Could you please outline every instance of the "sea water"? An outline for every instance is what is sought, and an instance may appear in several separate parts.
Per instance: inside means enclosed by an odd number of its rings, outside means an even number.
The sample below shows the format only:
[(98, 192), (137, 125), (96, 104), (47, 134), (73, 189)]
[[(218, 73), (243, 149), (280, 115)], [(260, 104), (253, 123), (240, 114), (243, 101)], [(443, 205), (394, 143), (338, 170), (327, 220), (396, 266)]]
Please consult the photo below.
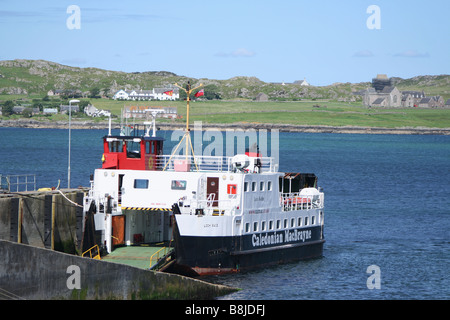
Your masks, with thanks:
[[(315, 173), (325, 193), (325, 236), (324, 253), (322, 258), (277, 266), (239, 274), (204, 277), (208, 281), (237, 287), (243, 289), (221, 298), (229, 299), (450, 299), (450, 178), (450, 136), (424, 135), (374, 135), (307, 133), (281, 133), (279, 135), (279, 171), (290, 172)], [(68, 131), (59, 129), (38, 129), (0, 128), (0, 174), (36, 174), (37, 187), (67, 187), (68, 147)], [(102, 138), (107, 132), (103, 130), (72, 130), (71, 153), (71, 187), (89, 186), (89, 177), (95, 169), (101, 167)], [(177, 141), (171, 141), (172, 132), (163, 131), (158, 134), (166, 138), (165, 153), (169, 153)]]

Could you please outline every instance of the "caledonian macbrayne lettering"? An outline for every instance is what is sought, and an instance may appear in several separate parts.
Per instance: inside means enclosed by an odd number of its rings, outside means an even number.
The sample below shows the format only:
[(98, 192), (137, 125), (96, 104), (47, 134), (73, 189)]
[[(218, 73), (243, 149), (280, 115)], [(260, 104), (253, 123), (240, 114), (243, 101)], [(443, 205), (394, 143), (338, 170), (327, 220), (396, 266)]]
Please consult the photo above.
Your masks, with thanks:
[(252, 247), (256, 247), (268, 245), (272, 245), (293, 242), (297, 242), (301, 241), (303, 242), (311, 238), (312, 234), (311, 230), (300, 230), (296, 229), (294, 230), (287, 230), (283, 233), (274, 232), (273, 234), (266, 233), (264, 234), (253, 234), (252, 239)]

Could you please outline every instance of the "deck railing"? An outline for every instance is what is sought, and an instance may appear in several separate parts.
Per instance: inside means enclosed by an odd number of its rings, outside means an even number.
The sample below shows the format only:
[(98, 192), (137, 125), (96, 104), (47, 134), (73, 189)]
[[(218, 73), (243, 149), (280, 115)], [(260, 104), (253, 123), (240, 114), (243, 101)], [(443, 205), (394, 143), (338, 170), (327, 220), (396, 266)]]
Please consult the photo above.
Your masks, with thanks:
[(319, 208), (323, 208), (324, 204), (324, 194), (322, 193), (315, 195), (302, 195), (299, 193), (282, 193), (280, 196), (280, 204), (284, 211), (301, 210), (305, 210)]
[(85, 257), (86, 254), (86, 257), (89, 253), (89, 257), (97, 260), (101, 260), (99, 247), (98, 245), (94, 245), (94, 246), (82, 253), (82, 257)]
[(170, 250), (174, 249), (170, 247), (163, 247), (157, 251), (150, 257), (149, 268), (151, 269), (160, 259), (168, 254)]
[[(234, 157), (218, 156), (200, 156), (172, 155), (161, 155), (156, 157), (156, 166), (157, 170), (176, 171), (176, 162), (182, 160), (186, 161), (191, 170), (208, 171), (230, 172), (233, 170), (232, 159)], [(277, 170), (273, 157), (261, 157), (260, 160), (261, 165), (260, 172), (274, 172)]]
[(36, 190), (36, 174), (25, 174), (23, 175), (8, 175), (4, 176), (0, 175), (0, 189), (4, 189), (10, 192), (28, 191), (32, 191)]

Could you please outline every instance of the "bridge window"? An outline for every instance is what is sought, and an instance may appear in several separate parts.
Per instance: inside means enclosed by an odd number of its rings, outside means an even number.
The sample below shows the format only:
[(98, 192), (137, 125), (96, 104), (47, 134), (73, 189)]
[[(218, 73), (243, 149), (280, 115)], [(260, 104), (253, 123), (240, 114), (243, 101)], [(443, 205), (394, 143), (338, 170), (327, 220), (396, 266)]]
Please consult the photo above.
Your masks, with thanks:
[(254, 193), (257, 189), (257, 185), (255, 181), (253, 182), (252, 183), (252, 190)]
[(140, 142), (135, 142), (132, 140), (128, 140), (126, 144), (127, 148), (127, 157), (130, 158), (141, 158), (140, 149)]
[(270, 191), (272, 190), (272, 181), (268, 181), (267, 186), (267, 190)]
[(155, 151), (155, 146), (154, 141), (146, 141), (146, 153), (149, 154), (153, 154), (157, 153)]
[(123, 141), (110, 141), (109, 143), (108, 141), (109, 148), (109, 152), (122, 152), (123, 150)]

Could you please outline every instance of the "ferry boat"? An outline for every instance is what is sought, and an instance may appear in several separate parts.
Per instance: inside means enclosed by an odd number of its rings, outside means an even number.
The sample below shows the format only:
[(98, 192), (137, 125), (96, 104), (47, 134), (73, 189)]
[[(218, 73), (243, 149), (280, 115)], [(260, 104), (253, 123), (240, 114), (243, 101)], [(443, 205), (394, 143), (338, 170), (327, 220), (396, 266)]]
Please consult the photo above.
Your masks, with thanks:
[[(256, 148), (231, 157), (163, 154), (164, 139), (150, 134), (152, 124), (148, 123), (144, 134), (138, 134), (136, 129), (116, 135), (109, 134), (103, 138), (102, 168), (96, 169), (91, 180), (91, 188), (84, 200), (84, 224), (86, 247), (94, 243), (100, 244), (108, 254), (117, 246), (173, 241), (172, 261), (171, 271), (192, 275), (204, 275), (232, 273), (283, 263), (322, 256), (324, 240), (324, 194), (317, 185), (317, 178), (314, 174), (277, 172), (278, 166), (271, 157), (263, 157)], [(185, 135), (187, 149), (190, 142), (188, 123)], [(87, 223), (94, 220), (95, 230), (88, 231)]]

